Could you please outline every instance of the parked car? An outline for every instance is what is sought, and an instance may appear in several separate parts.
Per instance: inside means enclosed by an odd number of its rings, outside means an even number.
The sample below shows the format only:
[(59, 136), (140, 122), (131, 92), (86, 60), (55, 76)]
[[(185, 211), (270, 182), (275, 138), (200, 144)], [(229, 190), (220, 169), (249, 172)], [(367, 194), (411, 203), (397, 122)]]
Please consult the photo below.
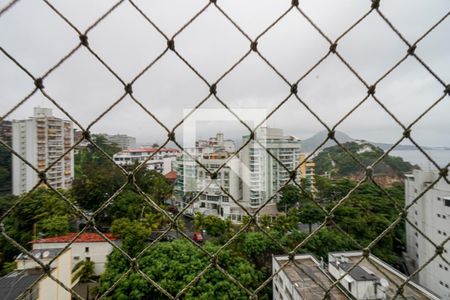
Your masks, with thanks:
[(193, 235), (193, 240), (198, 243), (202, 243), (204, 239), (203, 238), (202, 234), (199, 232), (194, 232)]

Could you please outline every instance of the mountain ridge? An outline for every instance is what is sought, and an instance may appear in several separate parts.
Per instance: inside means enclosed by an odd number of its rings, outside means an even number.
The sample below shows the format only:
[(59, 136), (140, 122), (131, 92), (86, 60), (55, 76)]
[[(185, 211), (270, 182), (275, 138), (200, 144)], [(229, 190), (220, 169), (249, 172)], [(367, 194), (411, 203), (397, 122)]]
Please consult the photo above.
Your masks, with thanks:
[[(301, 141), (301, 148), (302, 152), (309, 153), (313, 152), (327, 137), (329, 133), (325, 130), (319, 132), (308, 138)], [(343, 144), (348, 142), (367, 143), (371, 144), (385, 151), (391, 148), (394, 144), (386, 143), (382, 143), (363, 140), (359, 139), (355, 139), (351, 137), (347, 134), (343, 132), (339, 131), (335, 131), (335, 136), (338, 141)], [(417, 146), (411, 145), (397, 145), (393, 150), (402, 150), (407, 151), (418, 150)], [(420, 146), (425, 150), (450, 150), (450, 147), (440, 147)], [(328, 140), (320, 149), (319, 151), (337, 145), (333, 140)]]

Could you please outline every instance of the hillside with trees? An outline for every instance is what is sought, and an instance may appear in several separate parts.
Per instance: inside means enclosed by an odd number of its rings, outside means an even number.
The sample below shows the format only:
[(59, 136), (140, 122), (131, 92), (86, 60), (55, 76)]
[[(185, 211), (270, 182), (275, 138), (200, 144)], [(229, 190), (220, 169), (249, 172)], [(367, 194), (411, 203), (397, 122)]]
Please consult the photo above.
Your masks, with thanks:
[[(359, 180), (365, 176), (365, 169), (361, 166), (345, 151), (337, 145), (322, 150), (314, 159), (316, 170), (316, 174), (323, 175), (327, 175), (331, 178), (346, 178), (354, 180)], [(402, 182), (404, 174), (410, 172), (417, 167), (399, 157), (388, 155), (373, 167), (373, 176), (376, 181), (384, 186), (390, 186)], [(385, 153), (382, 149), (366, 142), (349, 142), (342, 145), (365, 166), (369, 166), (379, 159)]]

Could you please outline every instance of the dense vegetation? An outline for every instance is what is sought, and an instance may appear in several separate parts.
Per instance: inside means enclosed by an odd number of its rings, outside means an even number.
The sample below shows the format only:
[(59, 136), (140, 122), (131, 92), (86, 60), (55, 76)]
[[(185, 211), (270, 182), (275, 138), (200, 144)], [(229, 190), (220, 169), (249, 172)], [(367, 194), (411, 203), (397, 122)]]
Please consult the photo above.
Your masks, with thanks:
[[(314, 159), (316, 170), (316, 174), (324, 174), (326, 173), (335, 178), (344, 177), (355, 178), (362, 177), (365, 171), (353, 158), (340, 147), (336, 145), (322, 150)], [(401, 178), (404, 173), (412, 171), (414, 166), (399, 157), (395, 157), (388, 155), (374, 167), (374, 176), (389, 176), (393, 178)], [(365, 166), (369, 166), (380, 158), (385, 153), (382, 149), (368, 143), (363, 143), (349, 142), (342, 145)]]
[(12, 156), (10, 152), (4, 146), (0, 145), (0, 195), (10, 193), (12, 189), (11, 187), (12, 183)]
[[(202, 231), (206, 232), (207, 242), (199, 245), (212, 254), (231, 239), (235, 238), (218, 254), (217, 263), (250, 290), (254, 289), (270, 276), (272, 255), (285, 253), (294, 250), (298, 253), (311, 253), (326, 260), (328, 252), (360, 249), (367, 246), (395, 220), (404, 204), (403, 187), (397, 186), (385, 188), (390, 197), (373, 185), (365, 182), (351, 194), (346, 196), (355, 187), (356, 182), (346, 178), (332, 179), (316, 177), (317, 192), (312, 203), (311, 195), (291, 185), (283, 189), (278, 206), (282, 213), (272, 220), (269, 216), (260, 216), (256, 225), (246, 216), (241, 226), (217, 217), (198, 214), (187, 224), (180, 218), (176, 227), (184, 231), (190, 239), (192, 231)], [(135, 176), (140, 190), (129, 184), (96, 218), (97, 224), (121, 237), (121, 247), (131, 257), (140, 256), (137, 260), (140, 270), (174, 296), (190, 282), (211, 262), (210, 258), (191, 241), (180, 234), (173, 240), (162, 240), (148, 248), (155, 233), (159, 234), (171, 226), (168, 217), (149, 205), (147, 197), (163, 209), (167, 209), (163, 201), (172, 195), (172, 187), (160, 174), (145, 169)], [(41, 188), (26, 196), (18, 197), (0, 197), (0, 215), (4, 214), (17, 200), (21, 202), (3, 221), (7, 233), (22, 245), (28, 248), (33, 237), (60, 235), (75, 230), (81, 221), (69, 205), (49, 189)], [(113, 195), (116, 190), (128, 181), (121, 171), (93, 147), (89, 147), (76, 154), (77, 176), (72, 189), (62, 192), (68, 200), (91, 213), (100, 207)], [(188, 299), (235, 299), (247, 298), (248, 294), (214, 267), (210, 267), (183, 296)], [(108, 296), (112, 299), (163, 299), (162, 294), (134, 269), (129, 273)], [(124, 273), (133, 266), (120, 251), (115, 250), (109, 255), (105, 273), (99, 278), (93, 278), (88, 266), (81, 266), (75, 274), (84, 280), (99, 280), (98, 292), (103, 293)], [(372, 249), (373, 253), (394, 266), (401, 264), (400, 254), (404, 247), (404, 226), (401, 221), (392, 231), (387, 233)], [(12, 262), (19, 251), (2, 237), (0, 241), (0, 272), (4, 274), (14, 268)], [(117, 150), (114, 145), (108, 145), (100, 136), (96, 142), (110, 154)], [(409, 167), (391, 158), (389, 165), (400, 171)], [(347, 197), (334, 212), (330, 221), (322, 209), (329, 212), (343, 197)], [(258, 295), (264, 299), (272, 298), (270, 284)], [(369, 152), (358, 153), (365, 163), (376, 157)], [(344, 155), (337, 155), (335, 167), (345, 163)], [(336, 175), (350, 174), (351, 169), (336, 169)], [(309, 237), (310, 233), (321, 223), (322, 227)], [(300, 223), (309, 225), (301, 231)], [(234, 235), (245, 227), (238, 237)]]
[[(126, 178), (118, 168), (113, 166), (106, 156), (102, 154), (92, 146), (88, 146), (75, 155), (77, 178), (74, 182), (72, 189), (60, 191), (69, 202), (64, 201), (53, 191), (44, 187), (39, 188), (32, 192), (19, 197), (9, 195), (0, 197), (0, 216), (4, 215), (16, 203), (20, 203), (13, 208), (6, 218), (2, 220), (7, 234), (26, 248), (30, 248), (30, 241), (35, 238), (46, 237), (60, 235), (79, 230), (79, 225), (84, 226), (85, 220), (78, 216), (75, 211), (68, 202), (75, 204), (87, 213), (93, 212), (108, 200), (118, 188), (127, 182)], [(108, 229), (114, 220), (124, 217), (131, 217), (138, 218), (152, 211), (151, 207), (147, 204), (145, 197), (137, 191), (133, 186), (127, 185), (123, 191), (100, 213), (96, 217), (96, 223), (101, 228)], [(136, 181), (147, 196), (157, 203), (161, 203), (164, 198), (171, 195), (172, 187), (161, 174), (144, 169), (136, 174)], [(0, 237), (0, 276), (15, 267), (13, 263), (15, 256), (21, 252), (10, 243), (6, 241), (4, 237)], [(118, 147), (107, 143), (102, 136), (93, 137), (97, 144), (110, 155), (118, 151)]]

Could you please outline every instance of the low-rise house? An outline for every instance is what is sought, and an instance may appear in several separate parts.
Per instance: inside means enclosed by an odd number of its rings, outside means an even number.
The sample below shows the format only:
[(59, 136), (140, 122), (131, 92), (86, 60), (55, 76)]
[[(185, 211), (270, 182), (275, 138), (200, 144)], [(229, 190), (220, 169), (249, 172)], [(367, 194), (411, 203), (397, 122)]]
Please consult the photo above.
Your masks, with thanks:
[[(70, 246), (71, 250), (71, 264), (70, 271), (79, 262), (85, 260), (94, 262), (94, 271), (96, 275), (100, 275), (105, 269), (105, 265), (107, 260), (107, 256), (112, 252), (113, 246), (97, 233), (82, 233), (75, 239), (78, 233), (70, 233), (66, 235), (40, 239), (32, 241), (33, 245), (33, 250), (63, 248), (69, 243), (74, 240)], [(104, 235), (114, 243), (118, 243), (118, 238), (108, 233)]]
[[(48, 299), (71, 300), (71, 294), (61, 285), (51, 278), (45, 275), (40, 265), (33, 259), (25, 254), (21, 254), (16, 258), (17, 269), (10, 273), (0, 279), (0, 295), (1, 299), (6, 300), (15, 299), (24, 296), (23, 299), (44, 300)], [(50, 265), (51, 271), (51, 275), (67, 288), (72, 288), (71, 275), (71, 262), (72, 260), (71, 249), (54, 248), (50, 249), (43, 248), (41, 249), (33, 249), (31, 252), (34, 258), (40, 260), (43, 264), (47, 264), (53, 261)]]

